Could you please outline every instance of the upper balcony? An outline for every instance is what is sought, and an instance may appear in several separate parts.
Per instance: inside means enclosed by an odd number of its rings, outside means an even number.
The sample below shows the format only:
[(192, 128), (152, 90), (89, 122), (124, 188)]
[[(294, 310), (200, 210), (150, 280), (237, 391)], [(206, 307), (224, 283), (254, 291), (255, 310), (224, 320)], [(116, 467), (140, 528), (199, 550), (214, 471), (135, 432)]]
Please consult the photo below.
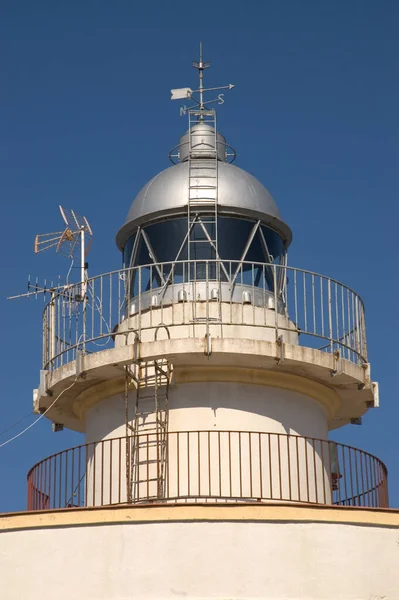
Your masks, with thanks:
[(367, 351), (364, 308), (361, 298), (351, 289), (335, 280), (306, 270), (275, 264), (209, 260), (153, 264), (115, 271), (90, 278), (83, 284), (71, 284), (55, 291), (43, 314), (43, 369), (52, 371), (76, 359), (78, 351), (89, 354), (131, 342), (133, 333), (141, 341), (189, 337), (244, 338), (273, 341), (281, 341), (332, 354), (339, 358), (358, 365), (367, 364)]
[[(370, 406), (378, 406), (378, 387), (371, 381), (367, 353), (364, 308), (361, 298), (348, 287), (328, 277), (282, 264), (219, 260), (185, 261), (155, 263), (112, 272), (52, 291), (43, 315), (43, 364), (39, 389), (35, 395), (34, 408), (56, 422), (78, 431), (85, 429), (77, 398), (90, 387), (105, 381), (111, 386), (122, 386), (125, 366), (132, 363), (166, 359), (173, 365), (175, 382), (206, 369), (205, 377), (217, 377), (221, 372), (233, 379), (245, 370), (255, 379), (274, 376), (273, 371), (288, 373), (323, 386), (321, 394), (327, 406), (329, 428), (333, 429), (360, 418)], [(62, 391), (62, 395), (53, 408), (51, 399)], [(68, 387), (75, 381), (71, 392)]]

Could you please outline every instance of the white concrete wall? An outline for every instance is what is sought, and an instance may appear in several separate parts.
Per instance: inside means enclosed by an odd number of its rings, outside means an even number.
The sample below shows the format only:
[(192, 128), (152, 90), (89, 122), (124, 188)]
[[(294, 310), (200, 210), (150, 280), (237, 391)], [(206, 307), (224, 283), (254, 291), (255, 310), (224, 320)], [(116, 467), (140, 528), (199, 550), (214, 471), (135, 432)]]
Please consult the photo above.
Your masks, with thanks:
[[(169, 431), (191, 431), (213, 429), (237, 431), (265, 431), (328, 439), (327, 413), (320, 403), (304, 394), (279, 388), (241, 383), (219, 382), (197, 382), (171, 385), (169, 389)], [(125, 406), (123, 394), (118, 394), (96, 404), (87, 411), (85, 422), (87, 443), (125, 435)], [(141, 411), (154, 410), (153, 390), (146, 390), (145, 395), (151, 395), (153, 399), (140, 401)], [(129, 395), (130, 416), (132, 416), (136, 397), (134, 392)]]
[(399, 596), (398, 557), (398, 530), (379, 526), (372, 527), (330, 523), (216, 522), (159, 522), (24, 530), (7, 532), (0, 535), (0, 567), (1, 597), (5, 600), (71, 600), (133, 600), (199, 599), (342, 600), (397, 600)]
[[(202, 430), (214, 429), (223, 430), (257, 431), (293, 434), (324, 439), (328, 438), (327, 413), (319, 402), (301, 393), (274, 387), (231, 382), (197, 382), (171, 385), (169, 389), (169, 431)], [(85, 419), (86, 441), (91, 442), (125, 435), (125, 407), (123, 394), (119, 394), (95, 404), (87, 413)], [(140, 402), (141, 410), (146, 411), (154, 408), (153, 390), (150, 389), (144, 393), (153, 399)], [(135, 391), (129, 395), (130, 415), (134, 415)]]
[[(298, 344), (298, 334), (294, 323), (287, 317), (267, 308), (246, 304), (209, 302), (188, 302), (163, 306), (152, 307), (132, 316), (120, 323), (115, 340), (115, 346), (132, 344), (135, 338), (135, 334), (120, 335), (122, 331), (140, 330), (140, 338), (143, 342), (170, 338), (174, 339), (197, 338), (203, 338), (207, 332), (214, 337), (223, 337), (237, 339), (251, 339), (271, 341), (276, 341), (276, 333), (283, 338), (284, 343)], [(210, 321), (207, 327), (205, 320)]]
[[(273, 434), (290, 434), (327, 440), (327, 416), (324, 408), (315, 400), (297, 392), (264, 386), (223, 382), (198, 382), (170, 386), (168, 436), (167, 450), (154, 434), (155, 414), (150, 414), (140, 422), (139, 433), (149, 435), (140, 437), (140, 448), (134, 450), (130, 444), (130, 485), (126, 479), (126, 441), (109, 442), (90, 449), (87, 475), (88, 504), (98, 504), (126, 501), (131, 491), (133, 500), (145, 500), (159, 497), (187, 499), (199, 498), (259, 498), (327, 503), (331, 502), (329, 449), (327, 444), (275, 435), (250, 435), (244, 432), (267, 432)], [(87, 441), (108, 440), (125, 435), (125, 406), (122, 394), (98, 403), (88, 411), (86, 419)], [(154, 399), (140, 402), (141, 410), (147, 412), (154, 410)], [(130, 394), (130, 416), (133, 417), (135, 394)], [(201, 435), (195, 433), (177, 435), (173, 432), (202, 431)]]

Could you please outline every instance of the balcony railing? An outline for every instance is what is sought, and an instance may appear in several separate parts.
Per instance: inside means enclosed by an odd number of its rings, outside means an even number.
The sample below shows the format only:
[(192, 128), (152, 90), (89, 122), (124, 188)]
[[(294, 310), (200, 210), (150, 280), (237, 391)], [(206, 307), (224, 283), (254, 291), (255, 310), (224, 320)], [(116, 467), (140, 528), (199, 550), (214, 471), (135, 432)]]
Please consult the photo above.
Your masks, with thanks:
[(146, 503), (189, 502), (285, 502), (374, 507), (388, 507), (387, 472), (385, 465), (372, 455), (352, 447), (325, 440), (284, 434), (241, 431), (212, 431), (171, 432), (164, 435), (148, 434), (110, 439), (78, 446), (53, 455), (36, 464), (28, 473), (28, 510), (51, 509)]
[(69, 285), (54, 291), (43, 315), (43, 368), (52, 370), (76, 358), (76, 352), (91, 353), (112, 347), (118, 335), (125, 339), (128, 331), (135, 332), (139, 338), (154, 339), (161, 323), (171, 337), (181, 335), (183, 325), (194, 330), (194, 335), (203, 335), (204, 329), (217, 328), (217, 335), (228, 337), (234, 327), (257, 327), (257, 337), (275, 340), (285, 335), (294, 343), (332, 353), (339, 351), (340, 357), (359, 364), (367, 361), (366, 333), (363, 302), (355, 292), (335, 280), (304, 270), (273, 264), (224, 261), (182, 261), (173, 263), (160, 263), (112, 272), (88, 279), (84, 284)]

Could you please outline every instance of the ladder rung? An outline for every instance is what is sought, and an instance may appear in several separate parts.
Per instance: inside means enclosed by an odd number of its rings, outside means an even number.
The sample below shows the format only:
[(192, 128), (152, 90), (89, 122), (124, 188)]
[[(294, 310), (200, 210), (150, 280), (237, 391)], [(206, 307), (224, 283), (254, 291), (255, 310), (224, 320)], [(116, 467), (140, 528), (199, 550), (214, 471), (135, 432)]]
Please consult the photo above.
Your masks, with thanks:
[(191, 320), (190, 323), (205, 323), (208, 321), (212, 321), (212, 323), (217, 324), (222, 323), (222, 321), (216, 317), (198, 317)]
[(148, 481), (148, 483), (153, 482), (157, 482), (162, 483), (164, 479), (163, 475), (162, 477), (155, 477), (139, 479), (133, 479), (132, 482), (133, 485), (146, 484)]
[(138, 433), (138, 435), (144, 434), (143, 435), (151, 434), (149, 433), (153, 432), (155, 434), (157, 431), (157, 426), (162, 428), (166, 425), (161, 421), (153, 421), (147, 424), (150, 425), (154, 425), (153, 427), (149, 428), (144, 428), (146, 424), (144, 426), (140, 426), (140, 430)]
[(162, 458), (158, 459), (155, 459), (145, 460), (133, 463), (133, 467), (140, 467), (144, 465), (161, 464)]
[(194, 167), (196, 168), (191, 168), (189, 171), (189, 177), (192, 178), (196, 177), (204, 179), (217, 179), (217, 174), (209, 174), (209, 171), (215, 171), (217, 170), (210, 167), (202, 168)]
[[(161, 431), (157, 437), (156, 438), (156, 433), (151, 434), (151, 436), (155, 439), (137, 441), (135, 445), (135, 447), (149, 447), (153, 445), (157, 445), (158, 443), (163, 442), (163, 431), (161, 434)], [(142, 436), (145, 437), (145, 434)]]
[[(200, 177), (206, 179), (211, 178), (216, 179), (218, 175), (210, 174), (204, 174), (203, 171), (207, 172), (215, 170), (209, 166), (205, 168), (192, 167), (189, 171), (189, 177), (191, 178), (196, 177)], [(197, 176), (193, 173), (195, 173), (198, 172)]]
[[(209, 196), (204, 193), (200, 196), (189, 196), (189, 199), (194, 200), (203, 200), (201, 199), (208, 200), (209, 202), (213, 202), (216, 203), (216, 198), (213, 196)], [(204, 190), (205, 192), (205, 189)]]
[(197, 190), (195, 189), (202, 190), (216, 190), (217, 188), (217, 186), (209, 185), (190, 185), (189, 188), (191, 190)]

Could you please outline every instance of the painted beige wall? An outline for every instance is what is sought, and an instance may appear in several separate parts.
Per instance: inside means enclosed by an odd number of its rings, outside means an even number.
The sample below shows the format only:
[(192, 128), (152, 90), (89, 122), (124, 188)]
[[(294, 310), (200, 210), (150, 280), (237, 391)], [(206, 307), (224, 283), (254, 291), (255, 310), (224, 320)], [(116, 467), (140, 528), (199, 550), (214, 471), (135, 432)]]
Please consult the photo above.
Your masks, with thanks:
[[(230, 382), (197, 382), (184, 384), (175, 384), (170, 387), (169, 400), (169, 431), (200, 430), (210, 429), (272, 432), (328, 439), (327, 413), (320, 403), (302, 393), (273, 387)], [(95, 405), (87, 411), (85, 421), (87, 442), (97, 441), (125, 435), (125, 407), (123, 394), (118, 394)], [(141, 401), (142, 411), (150, 410), (154, 405), (154, 401)], [(135, 394), (130, 394), (129, 399), (132, 414), (135, 401)]]
[[(141, 422), (139, 433), (151, 432), (148, 439), (142, 438), (144, 446), (139, 449), (137, 454), (131, 450), (134, 462), (130, 468), (130, 486), (126, 479), (126, 452), (124, 443), (121, 451), (118, 443), (104, 446), (90, 448), (87, 472), (87, 501), (89, 505), (126, 501), (130, 494), (135, 501), (158, 497), (179, 498), (207, 497), (240, 498), (267, 498), (329, 503), (331, 499), (328, 447), (313, 449), (312, 442), (267, 436), (262, 437), (232, 434), (194, 436), (173, 436), (171, 432), (186, 431), (247, 431), (292, 434), (327, 439), (327, 415), (325, 409), (315, 400), (297, 392), (265, 386), (224, 382), (198, 382), (174, 385), (170, 388), (169, 405), (169, 441), (161, 480), (160, 478), (156, 438), (154, 434), (155, 416), (150, 414)], [(121, 394), (93, 405), (86, 415), (87, 442), (125, 436), (125, 404)], [(154, 399), (141, 402), (141, 410), (147, 413), (154, 409)], [(135, 395), (130, 395), (130, 406), (134, 407)]]
[(162, 522), (138, 523), (22, 530), (5, 532), (0, 535), (0, 562), (1, 596), (8, 600), (27, 598), (31, 600), (107, 600), (205, 598), (311, 600), (396, 600), (399, 596), (398, 559), (398, 528), (332, 523), (300, 522)]

